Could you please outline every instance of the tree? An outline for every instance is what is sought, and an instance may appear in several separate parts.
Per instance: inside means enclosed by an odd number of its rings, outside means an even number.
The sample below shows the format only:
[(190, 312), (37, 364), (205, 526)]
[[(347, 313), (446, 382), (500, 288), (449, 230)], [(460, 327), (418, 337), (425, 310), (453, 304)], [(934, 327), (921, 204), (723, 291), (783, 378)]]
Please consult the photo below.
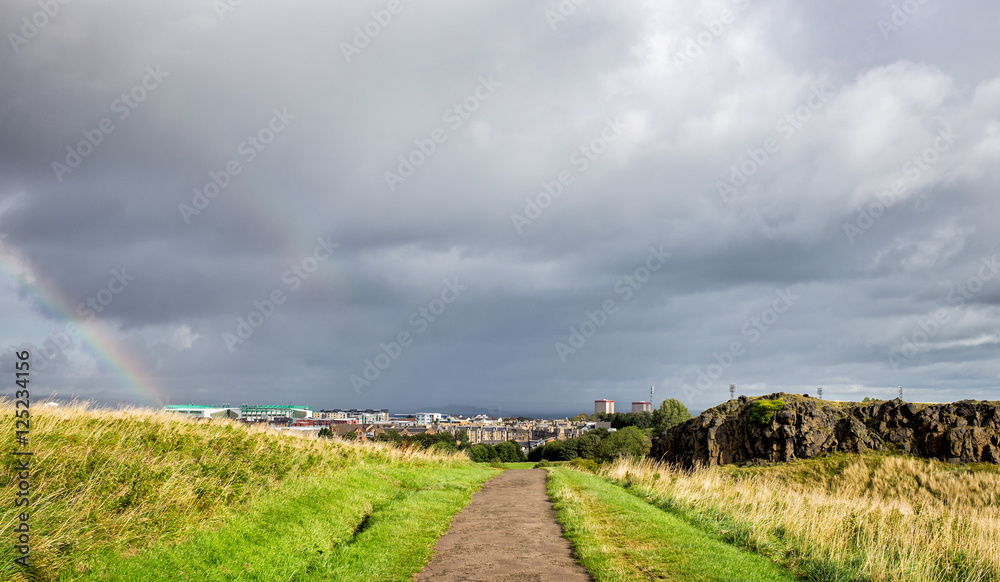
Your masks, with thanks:
[(578, 457), (578, 439), (568, 439), (563, 441), (559, 457), (559, 460), (570, 461)]
[(413, 443), (417, 444), (420, 448), (426, 448), (436, 441), (436, 437), (425, 432), (422, 432), (409, 436), (409, 440)]
[(497, 457), (493, 446), (487, 444), (481, 443), (472, 446), (468, 449), (468, 453), (471, 459), (475, 462), (489, 462)]
[(603, 439), (608, 437), (611, 433), (607, 428), (597, 428), (590, 431), (586, 434), (597, 436), (599, 440), (603, 440)]
[(555, 461), (562, 460), (561, 458), (564, 441), (556, 440), (537, 447), (529, 451), (528, 461), (538, 461), (542, 460)]
[(440, 441), (432, 445), (431, 449), (438, 452), (445, 452), (449, 453), (459, 451), (458, 447), (452, 439), (448, 441)]
[(458, 441), (458, 446), (459, 450), (466, 450), (469, 446), (469, 440), (468, 436), (467, 431), (463, 430), (458, 430), (454, 435), (454, 439)]
[(607, 438), (602, 440), (598, 448), (596, 456), (599, 461), (611, 461), (617, 458), (626, 456), (637, 457), (645, 456), (649, 451), (651, 447), (650, 439), (638, 427), (627, 427), (613, 433)]
[[(579, 457), (587, 459), (593, 459), (596, 453), (598, 447), (602, 439), (600, 434), (596, 431), (589, 431), (577, 439), (577, 452)], [(607, 434), (606, 429), (603, 433)]]
[(670, 428), (693, 417), (685, 406), (679, 401), (675, 399), (668, 399), (663, 401), (659, 407), (652, 415), (652, 423), (653, 433), (657, 435), (661, 434)]
[(544, 454), (545, 445), (540, 445), (530, 450), (528, 454), (528, 460), (534, 462), (540, 461), (544, 459), (543, 452)]
[(388, 430), (378, 435), (375, 439), (378, 442), (387, 442), (392, 443), (398, 445), (402, 445), (404, 439), (400, 431), (392, 430)]
[(494, 446), (497, 456), (497, 460), (507, 463), (508, 462), (522, 462), (527, 460), (519, 445), (513, 441), (505, 441)]
[(611, 423), (611, 428), (619, 429), (631, 426), (635, 426), (640, 429), (651, 428), (653, 416), (648, 412), (631, 412), (625, 413), (619, 412), (609, 415), (608, 419)]

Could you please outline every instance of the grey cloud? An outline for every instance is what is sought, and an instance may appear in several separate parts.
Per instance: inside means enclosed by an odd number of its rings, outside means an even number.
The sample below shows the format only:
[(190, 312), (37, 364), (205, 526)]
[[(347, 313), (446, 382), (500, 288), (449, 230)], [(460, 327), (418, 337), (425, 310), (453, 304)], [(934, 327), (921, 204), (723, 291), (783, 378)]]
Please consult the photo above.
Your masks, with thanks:
[[(54, 357), (39, 383), (65, 396), (141, 400), (135, 388), (101, 363), (109, 346), (122, 348), (167, 401), (303, 401), (318, 406), (385, 406), (400, 410), (452, 403), (551, 414), (587, 411), (593, 398), (637, 399), (656, 383), (658, 396), (683, 398), (695, 410), (726, 399), (731, 381), (752, 392), (825, 390), (827, 398), (887, 396), (901, 383), (912, 397), (934, 400), (995, 396), (995, 335), (1000, 280), (989, 279), (959, 306), (948, 293), (977, 273), (983, 258), (997, 254), (997, 117), (1000, 89), (991, 3), (925, 4), (886, 36), (879, 22), (892, 16), (893, 2), (814, 6), (782, 1), (716, 2), (584, 4), (553, 28), (547, 18), (558, 2), (408, 4), (383, 25), (385, 4), (244, 3), (221, 17), (205, 2), (67, 4), (24, 45), (0, 49), (0, 255), (6, 267), (0, 305), (8, 306), (0, 346), (42, 345), (108, 283), (112, 269), (129, 268), (136, 278), (93, 317), (106, 344), (80, 340)], [(894, 369), (887, 357), (941, 308), (954, 317), (910, 360)], [(414, 339), (359, 395), (350, 380), (403, 331)], [(564, 363), (556, 347), (610, 299), (619, 307)], [(626, 300), (621, 282), (660, 246), (671, 258)], [(469, 289), (424, 327), (413, 320), (456, 277)], [(317, 238), (327, 236), (340, 246), (305, 277), (284, 276), (293, 266), (307, 267)], [(38, 4), (21, 0), (0, 7), (7, 32), (17, 33)], [(763, 329), (752, 324), (789, 287), (802, 298)], [(694, 385), (735, 341), (745, 348), (703, 391)], [(225, 338), (255, 311), (253, 331), (231, 350)], [(400, 157), (420, 163), (392, 190), (385, 172), (399, 173)], [(67, 173), (55, 169), (73, 150), (82, 160)], [(614, 140), (599, 141), (608, 121), (624, 126)], [(958, 137), (926, 156), (948, 126)], [(484, 77), (498, 83), (487, 98), (475, 92)], [(367, 27), (378, 32), (359, 48), (354, 38)], [(700, 39), (704, 46), (685, 62), (683, 50)], [(274, 125), (275, 108), (295, 117)], [(533, 216), (519, 233), (514, 215)], [(115, 129), (94, 137), (106, 117)]]

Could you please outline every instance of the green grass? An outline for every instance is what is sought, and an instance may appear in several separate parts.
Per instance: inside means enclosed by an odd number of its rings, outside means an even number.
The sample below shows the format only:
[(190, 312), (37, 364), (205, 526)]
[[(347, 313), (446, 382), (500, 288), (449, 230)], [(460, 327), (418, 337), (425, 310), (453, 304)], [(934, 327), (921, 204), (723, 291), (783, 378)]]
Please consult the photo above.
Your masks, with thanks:
[(591, 573), (596, 582), (665, 580), (692, 581), (768, 581), (797, 579), (789, 572), (752, 553), (738, 549), (714, 538), (677, 517), (654, 507), (623, 488), (597, 476), (563, 468), (550, 469), (548, 488), (567, 538), (573, 543), (581, 564)]
[(623, 459), (601, 468), (598, 474), (721, 541), (753, 552), (792, 571), (803, 579), (827, 582), (869, 581), (874, 582), (984, 582), (1000, 580), (1000, 535), (997, 528), (1000, 499), (1000, 475), (994, 466), (979, 470), (973, 466), (958, 467), (934, 461), (883, 453), (858, 455), (836, 455), (756, 467), (716, 467), (687, 471), (647, 459), (639, 461)]
[(767, 425), (771, 423), (774, 416), (775, 412), (782, 410), (785, 406), (785, 401), (781, 399), (771, 400), (761, 399), (753, 402), (751, 413), (749, 418), (750, 422), (762, 425)]
[(501, 466), (504, 470), (515, 469), (529, 469), (534, 468), (535, 462), (510, 462), (506, 463), (502, 463)]
[(183, 543), (154, 548), (125, 560), (109, 552), (92, 560), (92, 573), (79, 580), (408, 580), (429, 561), (434, 545), (457, 512), (468, 503), (473, 492), (497, 471), (470, 464), (451, 467), (421, 467), (363, 466), (342, 472), (336, 479), (314, 477), (290, 481), (269, 494), (240, 515), (217, 528), (203, 531)]
[[(843, 482), (845, 470), (859, 463), (864, 463), (870, 470), (874, 470), (886, 461), (892, 459), (915, 460), (942, 474), (962, 475), (976, 473), (1000, 474), (1000, 465), (988, 463), (949, 464), (928, 459), (923, 459), (892, 451), (872, 451), (861, 454), (843, 453), (830, 453), (808, 459), (799, 459), (783, 462), (770, 462), (760, 465), (746, 466), (728, 465), (718, 469), (738, 480), (747, 480), (764, 475), (779, 479), (785, 483), (832, 489)], [(869, 490), (874, 484), (869, 484)]]
[[(199, 579), (276, 580), (344, 579), (383, 580), (407, 579), (427, 562), (435, 541), (483, 481), (500, 472), (489, 466), (475, 465), (463, 454), (450, 455), (377, 443), (356, 444), (285, 434), (226, 421), (196, 422), (177, 415), (147, 410), (95, 410), (77, 405), (32, 412), (31, 553), (29, 569), (14, 563), (14, 543), (0, 545), (0, 581)], [(19, 484), (12, 476), (14, 457), (9, 454), (0, 478), (0, 531), (12, 532), (21, 510), (13, 504)], [(14, 415), (11, 401), (0, 399), (0, 416)]]

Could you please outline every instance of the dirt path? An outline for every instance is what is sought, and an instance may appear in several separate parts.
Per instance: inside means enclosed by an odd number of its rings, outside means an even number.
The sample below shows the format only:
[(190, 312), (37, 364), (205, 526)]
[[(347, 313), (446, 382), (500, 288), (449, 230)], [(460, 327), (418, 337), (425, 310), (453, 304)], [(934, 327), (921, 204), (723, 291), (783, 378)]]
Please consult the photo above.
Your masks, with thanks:
[(591, 580), (587, 572), (575, 561), (570, 543), (565, 539), (545, 489), (546, 472), (541, 469), (507, 470), (489, 481), (473, 497), (471, 503), (457, 515), (451, 527), (437, 542), (435, 556), (425, 569), (415, 577), (415, 581), (538, 582), (587, 582)]

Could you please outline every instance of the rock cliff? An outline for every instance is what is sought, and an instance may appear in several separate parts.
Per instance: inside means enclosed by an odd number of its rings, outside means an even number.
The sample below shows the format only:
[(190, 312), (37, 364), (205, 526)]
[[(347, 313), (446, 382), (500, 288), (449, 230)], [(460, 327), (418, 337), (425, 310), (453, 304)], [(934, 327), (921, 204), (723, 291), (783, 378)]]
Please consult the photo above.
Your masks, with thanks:
[[(957, 463), (974, 462), (1000, 463), (1000, 404), (980, 401), (965, 401), (943, 404), (907, 403), (899, 400), (852, 403), (826, 401), (800, 395), (777, 393), (759, 398), (741, 397), (706, 411), (697, 417), (675, 426), (654, 439), (650, 457), (684, 466), (728, 464), (757, 460), (784, 461), (833, 452), (895, 451)], [(784, 405), (766, 403), (783, 399)]]

